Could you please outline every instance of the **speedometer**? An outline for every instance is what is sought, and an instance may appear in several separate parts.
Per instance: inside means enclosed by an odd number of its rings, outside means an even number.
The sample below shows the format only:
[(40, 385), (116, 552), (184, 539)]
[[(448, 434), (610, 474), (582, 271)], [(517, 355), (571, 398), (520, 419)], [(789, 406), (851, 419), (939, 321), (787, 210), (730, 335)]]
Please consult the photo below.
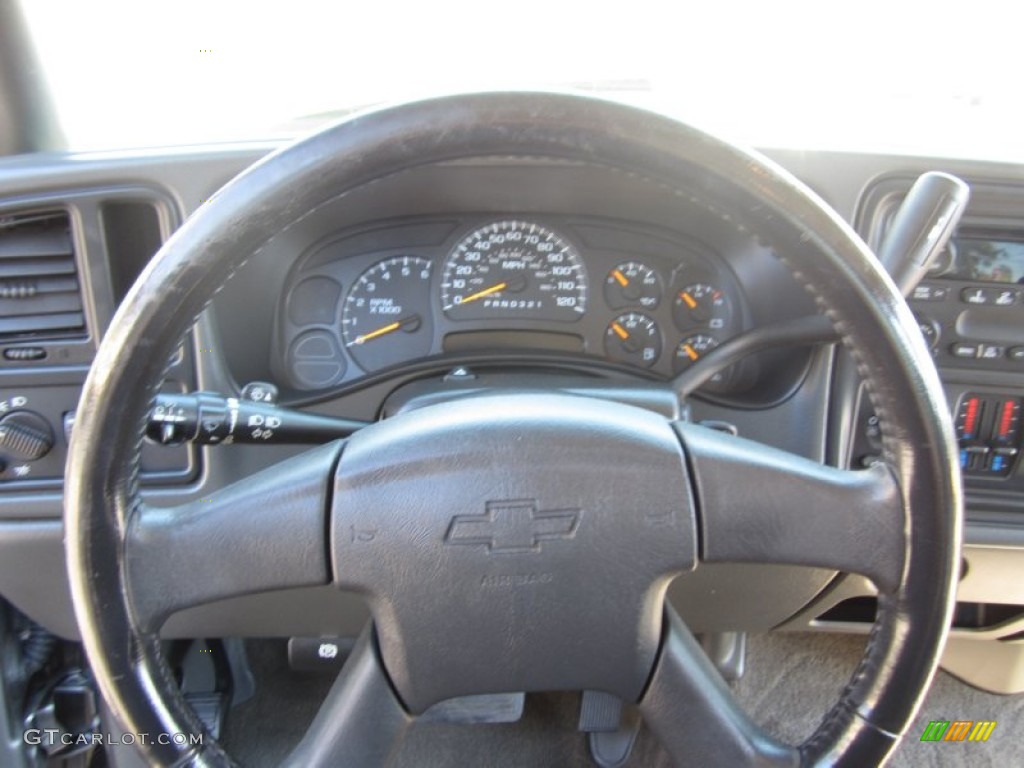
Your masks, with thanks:
[(447, 258), (442, 275), (441, 298), (443, 311), (453, 320), (503, 318), (572, 322), (582, 316), (586, 309), (587, 293), (587, 277), (578, 253), (567, 240), (541, 225), (527, 221), (503, 220), (480, 227), (463, 238)]

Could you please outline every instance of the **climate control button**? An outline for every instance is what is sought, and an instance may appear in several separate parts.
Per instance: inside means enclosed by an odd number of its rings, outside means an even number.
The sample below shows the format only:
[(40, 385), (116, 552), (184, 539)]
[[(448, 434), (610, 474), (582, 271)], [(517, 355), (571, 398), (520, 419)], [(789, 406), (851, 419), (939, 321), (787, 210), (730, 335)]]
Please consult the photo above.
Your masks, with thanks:
[(954, 357), (964, 359), (976, 359), (978, 355), (978, 344), (963, 342), (958, 342), (950, 345), (950, 354)]
[(962, 289), (960, 296), (963, 303), (978, 306), (982, 306), (992, 304), (995, 298), (995, 293), (991, 288), (976, 286), (970, 286)]

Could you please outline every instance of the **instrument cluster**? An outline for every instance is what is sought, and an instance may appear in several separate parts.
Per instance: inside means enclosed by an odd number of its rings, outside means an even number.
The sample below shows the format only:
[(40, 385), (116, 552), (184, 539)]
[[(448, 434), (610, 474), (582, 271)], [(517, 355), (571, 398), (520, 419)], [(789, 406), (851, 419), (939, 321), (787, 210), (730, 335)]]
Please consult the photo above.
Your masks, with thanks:
[[(459, 219), (405, 219), (339, 233), (312, 247), (299, 259), (288, 278), (278, 316), (280, 368), (295, 390), (333, 389), (370, 374), (427, 359), (499, 358), (503, 355), (536, 352), (623, 365), (665, 378), (684, 370), (729, 337), (743, 330), (748, 320), (740, 287), (720, 256), (706, 246), (676, 233), (606, 220), (479, 216)], [(722, 374), (708, 388), (727, 391), (731, 381)]]

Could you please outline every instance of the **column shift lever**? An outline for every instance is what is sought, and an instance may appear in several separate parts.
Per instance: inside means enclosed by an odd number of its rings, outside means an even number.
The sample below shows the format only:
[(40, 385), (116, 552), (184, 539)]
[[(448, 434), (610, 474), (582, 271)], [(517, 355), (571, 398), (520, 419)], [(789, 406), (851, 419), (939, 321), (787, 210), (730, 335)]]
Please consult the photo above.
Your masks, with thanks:
[(911, 188), (893, 217), (878, 248), (877, 254), (880, 262), (905, 296), (910, 296), (916, 286), (925, 275), (937, 256), (946, 245), (965, 209), (969, 198), (969, 187), (963, 180), (949, 174), (938, 172), (929, 172), (920, 176)]

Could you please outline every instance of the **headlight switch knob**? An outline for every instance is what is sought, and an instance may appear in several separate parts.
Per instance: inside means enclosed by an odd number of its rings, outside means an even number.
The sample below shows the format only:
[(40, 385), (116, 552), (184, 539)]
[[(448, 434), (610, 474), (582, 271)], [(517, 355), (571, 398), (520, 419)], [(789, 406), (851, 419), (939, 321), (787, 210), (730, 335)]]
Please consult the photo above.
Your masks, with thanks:
[(53, 448), (54, 442), (52, 429), (44, 417), (32, 411), (14, 411), (0, 418), (0, 451), (13, 460), (32, 461), (42, 458)]

